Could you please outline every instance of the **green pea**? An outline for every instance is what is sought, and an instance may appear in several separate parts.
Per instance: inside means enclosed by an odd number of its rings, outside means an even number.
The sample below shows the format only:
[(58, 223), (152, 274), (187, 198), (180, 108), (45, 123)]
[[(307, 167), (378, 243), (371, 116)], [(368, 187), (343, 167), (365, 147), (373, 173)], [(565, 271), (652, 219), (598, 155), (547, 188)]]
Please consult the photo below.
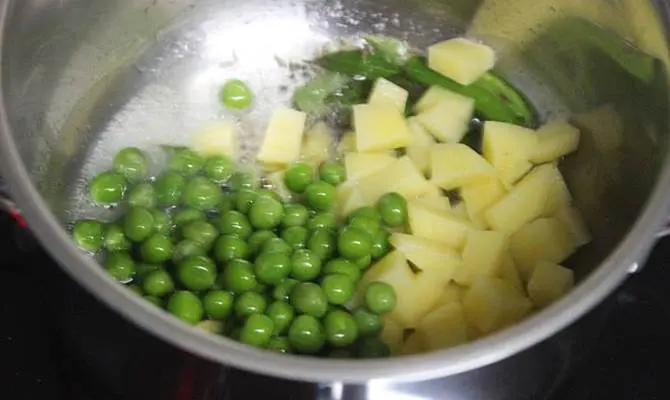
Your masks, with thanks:
[(371, 312), (363, 308), (358, 308), (353, 314), (355, 320), (358, 327), (359, 335), (362, 336), (374, 336), (379, 334), (382, 330), (383, 326), (382, 321), (378, 315)]
[(284, 227), (301, 226), (305, 225), (307, 221), (309, 216), (309, 212), (306, 207), (300, 204), (287, 204), (284, 209), (284, 214), (282, 220), (282, 224)]
[(379, 224), (383, 223), (382, 222), (382, 218), (376, 208), (371, 206), (367, 206), (358, 209), (354, 211), (348, 216), (348, 222), (357, 217), (364, 217), (371, 218)]
[(396, 298), (396, 294), (394, 288), (390, 285), (384, 282), (372, 282), (366, 287), (364, 298), (367, 309), (374, 313), (381, 315), (391, 312), (395, 308), (397, 299)]
[(180, 202), (186, 181), (182, 175), (172, 171), (168, 171), (158, 176), (154, 184), (154, 188), (157, 199), (157, 204), (162, 207), (172, 207), (178, 205)]
[(181, 320), (189, 324), (194, 325), (201, 321), (204, 315), (203, 307), (199, 298), (194, 294), (188, 291), (178, 291), (170, 297), (167, 307), (168, 311)]
[(154, 226), (155, 222), (152, 210), (140, 207), (131, 207), (128, 211), (124, 219), (124, 231), (129, 240), (138, 243), (147, 239), (154, 231)]
[(332, 231), (328, 229), (317, 229), (312, 232), (311, 236), (306, 247), (310, 250), (324, 261), (328, 260), (334, 255), (336, 248), (336, 238)]
[(195, 291), (209, 289), (214, 285), (216, 278), (216, 265), (211, 259), (205, 256), (191, 256), (184, 259), (178, 266), (178, 276), (180, 281), (187, 289)]
[(345, 305), (353, 296), (355, 288), (355, 283), (349, 276), (342, 274), (329, 274), (321, 281), (321, 286), (329, 303), (337, 305)]
[(291, 352), (291, 348), (289, 339), (285, 336), (275, 337), (271, 338), (266, 347), (269, 350), (281, 353), (287, 354)]
[(184, 239), (189, 239), (201, 244), (204, 248), (209, 249), (212, 245), (218, 236), (218, 231), (212, 224), (202, 221), (196, 221), (190, 223), (182, 228), (181, 232)]
[(173, 226), (172, 219), (170, 215), (162, 211), (158, 210), (152, 210), (152, 214), (154, 218), (154, 230), (159, 233), (167, 235), (172, 232)]
[(269, 305), (266, 311), (266, 315), (271, 318), (274, 323), (274, 335), (278, 335), (285, 334), (288, 330), (295, 315), (295, 312), (292, 306), (286, 301), (275, 301)]
[(139, 263), (135, 264), (136, 276), (140, 278), (141, 279), (146, 279), (149, 275), (155, 271), (162, 269), (163, 268), (159, 265), (144, 263)]
[(118, 203), (123, 200), (127, 189), (127, 182), (123, 175), (119, 173), (111, 171), (106, 171), (99, 174), (92, 179), (89, 184), (89, 195), (94, 202), (100, 204), (111, 204)]
[(224, 84), (219, 94), (220, 100), (226, 108), (238, 110), (242, 110), (251, 106), (253, 99), (253, 93), (246, 83), (238, 79), (231, 79)]
[(258, 198), (251, 206), (249, 213), (249, 220), (256, 229), (272, 229), (278, 226), (281, 222), (283, 217), (284, 211), (283, 205), (279, 202), (272, 198), (263, 196)]
[(345, 258), (352, 260), (356, 260), (371, 255), (372, 247), (372, 241), (370, 235), (366, 232), (360, 229), (351, 227), (347, 227), (342, 229), (338, 237), (337, 247), (339, 254)]
[(359, 267), (352, 261), (340, 258), (335, 259), (331, 260), (324, 266), (323, 273), (327, 275), (332, 274), (342, 274), (348, 276), (350, 280), (355, 283), (359, 281), (361, 277), (361, 272)]
[(222, 155), (215, 155), (217, 156), (212, 156), (207, 159), (204, 165), (204, 175), (211, 180), (219, 184), (226, 183), (231, 177), (236, 169), (236, 165), (229, 157)]
[(151, 236), (141, 244), (140, 250), (143, 260), (150, 263), (163, 263), (170, 259), (173, 255), (174, 245), (171, 239), (162, 234), (156, 233)]
[(343, 165), (337, 162), (331, 161), (325, 161), (319, 168), (319, 179), (320, 179), (330, 184), (335, 186), (340, 184), (346, 180), (346, 171)]
[(174, 283), (172, 278), (170, 274), (166, 271), (162, 269), (157, 270), (152, 272), (144, 279), (143, 284), (144, 291), (149, 295), (158, 297), (162, 297), (168, 294), (174, 290)]
[(371, 265), (372, 261), (372, 257), (373, 256), (369, 255), (355, 261), (355, 263), (361, 270), (365, 270)]
[(135, 264), (131, 256), (126, 252), (114, 252), (108, 254), (105, 261), (104, 266), (108, 273), (117, 281), (123, 283), (130, 281), (135, 274)]
[[(131, 246), (130, 242), (127, 238), (121, 226), (114, 224), (109, 224), (105, 230), (104, 239), (104, 247), (109, 251), (122, 251), (129, 250)], [(87, 250), (90, 251), (97, 251), (95, 250)]]
[(193, 222), (200, 221), (207, 221), (207, 216), (204, 211), (191, 208), (187, 208), (178, 211), (174, 214), (173, 219), (174, 224), (178, 227), (182, 227), (187, 225)]
[(234, 304), (234, 313), (238, 318), (243, 319), (255, 314), (262, 314), (265, 310), (267, 306), (267, 301), (263, 295), (255, 292), (246, 292), (238, 296)]
[(324, 320), (324, 325), (326, 337), (328, 341), (333, 347), (341, 348), (354, 344), (358, 337), (358, 327), (354, 318), (350, 313), (343, 310), (336, 310), (338, 309), (329, 311)]
[(186, 177), (194, 176), (202, 170), (205, 162), (202, 156), (201, 156), (196, 152), (187, 148), (175, 148), (168, 164), (170, 170), (178, 173)]
[(300, 353), (305, 354), (314, 354), (321, 350), (325, 342), (325, 334), (324, 329), (320, 321), (315, 317), (308, 315), (301, 315), (295, 318), (289, 329), (288, 336), (291, 347)]
[(382, 341), (377, 337), (366, 337), (361, 340), (357, 347), (357, 356), (360, 358), (385, 358), (390, 356), (390, 348)]
[(204, 309), (207, 316), (212, 319), (222, 321), (229, 317), (232, 313), (234, 300), (234, 296), (229, 292), (221, 290), (211, 290), (204, 296), (203, 301)]
[(205, 211), (215, 210), (222, 200), (223, 196), (223, 191), (215, 183), (204, 177), (199, 176), (190, 179), (183, 189), (181, 201), (185, 206)]
[(229, 186), (232, 191), (237, 192), (244, 188), (249, 189), (256, 189), (260, 186), (260, 182), (255, 171), (249, 170), (242, 170), (234, 173), (229, 182)]
[(236, 235), (242, 239), (246, 239), (252, 234), (252, 228), (246, 216), (240, 212), (231, 210), (221, 214), (219, 218), (219, 230), (222, 235)]
[(259, 314), (253, 314), (245, 321), (240, 334), (240, 342), (256, 347), (265, 347), (271, 338), (274, 330), (274, 324), (271, 318), (265, 315)]
[(113, 160), (113, 169), (124, 176), (129, 182), (136, 182), (145, 178), (148, 171), (148, 162), (144, 153), (136, 147), (128, 147), (119, 151), (115, 156)]
[(176, 244), (172, 255), (172, 259), (173, 263), (178, 264), (185, 259), (192, 256), (204, 256), (207, 254), (207, 250), (200, 244), (191, 240), (182, 240)]
[(270, 189), (264, 188), (262, 188), (257, 190), (258, 196), (261, 197), (267, 197), (280, 203), (283, 203), (283, 198), (275, 191)]
[(299, 281), (311, 281), (317, 278), (321, 271), (322, 263), (320, 258), (313, 252), (307, 249), (301, 249), (294, 252), (291, 259), (292, 263), (291, 277), (292, 277)]
[(235, 294), (241, 294), (253, 290), (257, 285), (257, 281), (253, 264), (245, 260), (235, 259), (228, 263), (222, 272), (220, 279), (221, 286), (225, 289)]
[(269, 230), (260, 230), (255, 232), (249, 237), (248, 241), (249, 251), (252, 256), (259, 254), (265, 242), (268, 240), (276, 237), (275, 233)]
[(291, 254), (292, 250), (291, 246), (282, 239), (280, 238), (270, 238), (262, 245), (261, 253), (280, 253)]
[(284, 173), (284, 182), (287, 188), (293, 192), (301, 194), (305, 191), (313, 179), (313, 172), (311, 167), (304, 163), (296, 163)]
[(301, 249), (306, 247), (307, 242), (309, 235), (309, 231), (305, 227), (299, 226), (295, 226), (284, 229), (281, 234), (281, 238), (291, 247), (295, 250)]
[(257, 258), (255, 262), (255, 272), (257, 277), (261, 282), (272, 285), (278, 284), (291, 273), (291, 259), (288, 254), (280, 252), (275, 252), (273, 253), (261, 253)]
[(389, 233), (383, 230), (379, 230), (381, 231), (372, 238), (372, 248), (371, 255), (374, 260), (378, 260), (382, 258), (388, 254), (391, 250), (390, 237)]
[(163, 300), (155, 296), (149, 295), (143, 296), (143, 298), (148, 302), (152, 304), (157, 307), (163, 308)]
[(335, 201), (335, 186), (320, 180), (316, 180), (308, 185), (305, 191), (305, 195), (308, 205), (317, 210), (324, 211), (328, 211), (332, 209)]
[(275, 300), (282, 301), (290, 301), (290, 295), (293, 289), (299, 282), (295, 279), (287, 278), (274, 287), (272, 295)]
[(252, 206), (259, 196), (257, 190), (244, 188), (239, 190), (236, 194), (236, 209), (243, 214), (247, 214)]
[(221, 202), (218, 207), (219, 212), (222, 213), (233, 210), (235, 210), (236, 206), (237, 197), (235, 193), (224, 192), (222, 197)]
[(72, 233), (73, 239), (76, 245), (85, 251), (96, 252), (100, 250), (105, 242), (105, 228), (102, 222), (91, 220), (80, 220), (74, 225)]
[(218, 238), (214, 246), (214, 254), (217, 261), (226, 262), (236, 259), (247, 259), (250, 255), (250, 250), (247, 243), (236, 235), (225, 235)]
[(307, 223), (307, 227), (311, 230), (320, 229), (328, 229), (335, 230), (337, 227), (337, 222), (336, 218), (334, 214), (329, 212), (320, 212), (312, 216)]
[(156, 206), (156, 195), (155, 191), (153, 187), (150, 183), (142, 183), (130, 189), (126, 197), (126, 200), (129, 206), (139, 207), (152, 208)]
[(362, 216), (357, 216), (350, 219), (348, 223), (349, 227), (356, 228), (368, 233), (372, 239), (378, 234), (381, 229), (380, 223), (370, 217)]
[(397, 193), (387, 193), (380, 197), (377, 203), (377, 208), (385, 224), (392, 227), (403, 226), (407, 220), (407, 204), (405, 198), (401, 195)]
[(310, 282), (301, 282), (294, 287), (290, 295), (290, 302), (300, 314), (307, 314), (319, 318), (324, 316), (328, 308), (328, 304), (326, 296), (322, 288), (317, 284)]

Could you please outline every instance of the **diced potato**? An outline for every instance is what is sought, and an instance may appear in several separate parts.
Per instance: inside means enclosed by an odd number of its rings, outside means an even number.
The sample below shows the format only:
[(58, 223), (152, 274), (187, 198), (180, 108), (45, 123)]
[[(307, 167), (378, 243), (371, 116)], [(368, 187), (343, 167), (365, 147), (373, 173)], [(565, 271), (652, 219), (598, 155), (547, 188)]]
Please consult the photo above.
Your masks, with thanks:
[(485, 217), (488, 224), (493, 230), (508, 233), (513, 233), (529, 222), (544, 214), (548, 199), (554, 189), (557, 168), (549, 163), (535, 168), (514, 187), (504, 197), (485, 212)]
[(412, 263), (423, 272), (429, 272), (438, 285), (443, 287), (451, 281), (454, 273), (461, 266), (461, 259), (458, 253), (439, 242), (417, 236), (398, 233), (392, 233), (390, 241), (393, 247), (403, 254), (406, 259)]
[(566, 205), (561, 205), (552, 216), (559, 221), (571, 235), (576, 246), (579, 247), (589, 243), (592, 239), (590, 232), (580, 212), (576, 208)]
[(475, 280), (481, 277), (494, 277), (499, 275), (508, 246), (508, 240), (505, 234), (493, 231), (486, 231), (470, 230), (467, 234), (464, 250), (463, 250), (461, 267), (457, 269), (454, 278), (455, 282), (463, 286), (471, 286)]
[(544, 213), (543, 211), (542, 216), (552, 216), (560, 207), (572, 204), (572, 196), (562, 175), (556, 164), (551, 164), (553, 167), (552, 174), (553, 172), (553, 184), (546, 203)]
[(573, 271), (559, 265), (544, 261), (539, 261), (535, 267), (528, 284), (528, 292), (533, 303), (539, 307), (545, 307), (557, 300), (570, 291), (574, 286), (574, 275)]
[(434, 138), (413, 118), (409, 118), (408, 123), (412, 137), (410, 144), (406, 147), (406, 153), (422, 173), (426, 176), (430, 171), (431, 159), (430, 154), (432, 145), (436, 144)]
[(426, 350), (422, 337), (414, 332), (405, 341), (400, 354), (406, 355), (410, 355), (419, 354), (425, 352)]
[[(470, 221), (476, 229), (483, 230), (488, 230), (490, 227), (487, 222), (485, 218), (483, 213), (479, 213), (481, 214), (472, 215), (469, 219)], [(467, 209), (467, 204), (466, 206), (466, 211)]]
[(287, 200), (291, 199), (292, 195), (290, 190), (286, 186), (284, 180), (285, 170), (281, 170), (268, 174), (266, 177), (267, 181), (272, 185), (273, 190), (275, 190), (277, 194), (279, 194), (282, 199)]
[(347, 181), (357, 180), (364, 177), (386, 169), (396, 161), (396, 158), (384, 153), (346, 153), (344, 160), (345, 169), (347, 174)]
[(368, 205), (368, 204), (355, 181), (346, 180), (336, 188), (336, 204), (337, 206), (335, 211), (337, 216), (343, 218), (348, 216), (352, 212), (360, 208)]
[(487, 121), (484, 125), (482, 140), (482, 150), (484, 157), (496, 170), (502, 182), (508, 187), (515, 183), (531, 169), (532, 165), (529, 161), (533, 151), (537, 146), (537, 134), (532, 130), (516, 125), (492, 121)]
[(469, 221), (469, 214), (466, 207), (465, 203), (462, 201), (460, 201), (452, 207), (452, 214), (458, 217), (467, 221)]
[(459, 250), (463, 248), (468, 231), (475, 228), (472, 223), (457, 216), (452, 213), (440, 212), (425, 206), (421, 203), (416, 201), (408, 201), (408, 216), (409, 226), (412, 233), (417, 236), (438, 241), (455, 250)]
[(470, 122), (474, 111), (475, 104), (474, 99), (455, 93), (447, 91), (448, 95), (440, 102), (416, 115), (415, 118), (425, 129), (439, 141), (455, 143), (460, 142), (469, 129)]
[(299, 159), (306, 118), (306, 113), (286, 108), (280, 108), (273, 113), (268, 126), (265, 137), (257, 158), (261, 162), (265, 164), (276, 165), (287, 165)]
[(460, 143), (450, 144), (435, 144), (431, 150), (431, 160), (432, 182), (443, 189), (450, 190), (458, 188), (487, 180), (494, 176), (495, 171), (489, 163), (477, 153), (469, 147)]
[(449, 197), (444, 196), (423, 195), (425, 196), (418, 197), (417, 201), (430, 208), (433, 208), (438, 211), (443, 212), (447, 212), (451, 211), (451, 207)]
[(554, 161), (577, 150), (580, 137), (580, 131), (576, 128), (568, 123), (564, 122), (554, 122), (541, 127), (537, 132), (538, 142), (533, 151), (530, 160), (532, 162), (538, 164)]
[(192, 136), (192, 148), (199, 153), (206, 157), (217, 155), (235, 156), (235, 139), (236, 127), (234, 123), (226, 121), (222, 121), (209, 124), (200, 130), (195, 132)]
[(356, 146), (356, 137), (354, 131), (346, 131), (342, 136), (337, 146), (336, 150), (338, 154), (345, 154), (349, 152), (353, 152), (357, 151)]
[(368, 101), (369, 104), (389, 105), (404, 114), (407, 99), (409, 94), (407, 90), (383, 78), (378, 78), (375, 83)]
[(472, 219), (481, 215), (484, 211), (504, 197), (507, 191), (503, 185), (497, 177), (493, 177), (482, 181), (461, 187), (460, 194), (465, 204), (468, 215)]
[(504, 280), (512, 284), (516, 288), (521, 291), (524, 291), (524, 285), (515, 262), (509, 253), (505, 255), (503, 261), (502, 266), (499, 272), (499, 277)]
[(332, 153), (334, 133), (325, 123), (319, 122), (306, 132), (303, 139), (300, 159), (311, 165), (316, 166), (332, 158)]
[(403, 156), (382, 170), (366, 176), (359, 180), (358, 186), (365, 199), (371, 204), (375, 202), (383, 195), (390, 192), (396, 192), (408, 199), (415, 198), (430, 191), (434, 188), (426, 179), (407, 156)]
[(452, 282), (446, 285), (442, 295), (436, 304), (436, 308), (453, 302), (460, 302), (466, 293), (466, 289)]
[(467, 342), (468, 338), (467, 333), (467, 324), (462, 306), (458, 301), (450, 304), (444, 305), (430, 312), (422, 319), (417, 328), (415, 334), (422, 335), (422, 341), (425, 345), (427, 350), (434, 350), (456, 346)]
[(463, 306), (467, 320), (484, 333), (489, 333), (497, 330), (519, 321), (530, 313), (532, 306), (531, 301), (510, 283), (499, 278), (481, 278), (477, 280), (463, 298)]
[(510, 252), (523, 278), (527, 280), (532, 274), (535, 267), (539, 261), (546, 261), (554, 263), (561, 263), (571, 255), (576, 249), (575, 243), (572, 237), (565, 227), (557, 220), (553, 218), (540, 218), (524, 226), (511, 236), (510, 241)]
[(429, 88), (422, 96), (414, 106), (414, 110), (416, 114), (420, 113), (429, 109), (441, 102), (449, 100), (452, 92), (440, 86), (434, 85)]
[(388, 105), (370, 104), (361, 104), (353, 107), (354, 123), (356, 135), (356, 147), (359, 152), (380, 152), (405, 147), (411, 143), (411, 135), (403, 114), (392, 106)]
[(495, 55), (494, 51), (491, 47), (463, 38), (455, 38), (432, 45), (428, 49), (428, 66), (432, 69), (453, 80), (463, 85), (469, 85), (473, 83), (485, 73), (494, 67), (495, 63)]
[(383, 328), (380, 337), (383, 342), (390, 348), (392, 355), (396, 355), (400, 354), (404, 343), (403, 344), (404, 329), (396, 322), (390, 318), (384, 318)]

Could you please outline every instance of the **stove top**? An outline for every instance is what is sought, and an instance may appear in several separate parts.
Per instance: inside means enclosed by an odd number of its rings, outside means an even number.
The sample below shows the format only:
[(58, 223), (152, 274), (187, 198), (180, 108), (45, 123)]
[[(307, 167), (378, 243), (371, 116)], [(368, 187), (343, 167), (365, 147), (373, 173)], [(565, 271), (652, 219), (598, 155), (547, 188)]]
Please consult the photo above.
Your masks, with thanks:
[[(165, 399), (214, 400), (257, 398), (286, 399), (333, 399), (341, 391), (343, 399), (417, 400), (422, 399), (487, 400), (481, 397), (452, 396), (435, 382), (401, 385), (390, 388), (376, 385), (365, 387), (330, 387), (280, 380), (222, 367), (191, 357), (162, 342), (153, 339), (103, 306), (60, 271), (14, 216), (0, 211), (0, 286), (0, 398), (6, 399), (103, 400)], [(670, 398), (670, 384), (660, 368), (670, 356), (670, 268), (670, 239), (663, 239), (656, 247), (643, 270), (630, 278), (610, 299), (614, 308), (604, 330), (591, 347), (583, 349), (583, 358), (550, 400), (606, 399), (647, 400)], [(105, 338), (94, 335), (79, 335), (74, 343), (67, 329), (80, 330), (87, 325), (115, 332), (119, 330), (133, 338), (124, 351), (96, 351), (94, 356), (83, 349), (103, 350), (111, 346)], [(82, 313), (74, 297), (82, 297), (87, 305), (100, 312)], [(140, 349), (143, 356), (142, 363), (130, 355)]]

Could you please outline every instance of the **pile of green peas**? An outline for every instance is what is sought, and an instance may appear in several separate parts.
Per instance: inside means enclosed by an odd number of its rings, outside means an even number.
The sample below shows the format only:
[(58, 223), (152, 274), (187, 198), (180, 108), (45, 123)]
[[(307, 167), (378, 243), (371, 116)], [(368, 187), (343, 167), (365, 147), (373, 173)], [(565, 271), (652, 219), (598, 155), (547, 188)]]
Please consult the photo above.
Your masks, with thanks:
[[(388, 227), (404, 227), (407, 213), (405, 199), (395, 193), (385, 194), (376, 205), (355, 210), (343, 223), (334, 214), (336, 186), (346, 180), (344, 167), (336, 161), (326, 161), (315, 170), (305, 163), (295, 163), (285, 173), (285, 183), (292, 193), (292, 199), (282, 199), (276, 191), (262, 185), (262, 181), (225, 156), (203, 157), (189, 148), (172, 148), (167, 168), (155, 178), (148, 177), (149, 161), (144, 151), (132, 147), (123, 149), (115, 156), (112, 169), (99, 174), (90, 181), (89, 192), (92, 201), (101, 206), (116, 205), (124, 213), (117, 221), (105, 222), (88, 219), (75, 221), (72, 231), (73, 240), (84, 251), (101, 254), (102, 265), (112, 277), (154, 304), (165, 309), (184, 322), (195, 325), (205, 321), (219, 321), (223, 334), (249, 345), (286, 353), (340, 357), (383, 357), (389, 355), (389, 348), (380, 338), (384, 315), (393, 310), (397, 300), (393, 288), (384, 282), (373, 282), (365, 287), (358, 287), (362, 275), (373, 262), (385, 256), (390, 250)], [(357, 290), (362, 298), (361, 305), (352, 310), (348, 309)]]

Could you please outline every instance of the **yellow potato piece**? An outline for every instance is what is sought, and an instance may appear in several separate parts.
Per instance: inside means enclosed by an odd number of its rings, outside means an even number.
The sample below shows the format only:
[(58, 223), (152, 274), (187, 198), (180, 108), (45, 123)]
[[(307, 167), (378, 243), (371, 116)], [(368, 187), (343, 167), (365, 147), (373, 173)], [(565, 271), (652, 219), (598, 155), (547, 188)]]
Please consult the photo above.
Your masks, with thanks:
[(414, 106), (414, 110), (416, 114), (420, 113), (429, 109), (441, 102), (449, 100), (453, 92), (450, 91), (440, 86), (435, 86), (430, 87), (422, 96), (419, 100)]
[(236, 152), (235, 149), (235, 143), (236, 127), (234, 123), (225, 121), (210, 123), (192, 135), (192, 149), (206, 157), (218, 155), (234, 156)]
[(445, 196), (423, 195), (425, 196), (418, 197), (416, 200), (427, 207), (432, 208), (440, 212), (448, 212), (452, 210), (449, 198)]
[(510, 237), (510, 252), (523, 278), (529, 279), (533, 272), (533, 270), (539, 261), (546, 261), (554, 263), (560, 263), (567, 259), (576, 249), (575, 243), (572, 237), (565, 227), (557, 220), (553, 218), (540, 218), (526, 225)]
[(468, 215), (472, 219), (481, 216), (483, 212), (504, 197), (507, 191), (501, 181), (496, 176), (482, 181), (461, 187), (460, 194), (462, 199), (465, 204)]
[(381, 331), (380, 335), (380, 339), (388, 346), (390, 350), (392, 355), (397, 355), (401, 353), (403, 347), (403, 343), (404, 329), (396, 322), (392, 318), (384, 318), (382, 333)]
[(408, 337), (403, 346), (401, 352), (402, 355), (413, 355), (422, 353), (426, 351), (426, 349), (422, 339), (421, 335), (417, 335), (415, 331)]
[(543, 211), (542, 216), (552, 216), (559, 208), (573, 204), (572, 196), (562, 175), (556, 164), (550, 164), (554, 167), (552, 171), (553, 175), (552, 179), (553, 183), (547, 201), (544, 212)]
[(431, 191), (433, 187), (425, 178), (410, 159), (408, 156), (403, 156), (392, 163), (382, 170), (366, 176), (362, 178), (358, 181), (358, 185), (364, 197), (370, 204), (374, 203), (383, 195), (390, 192), (396, 192), (402, 195), (407, 199), (415, 198)]
[(476, 183), (485, 181), (495, 176), (495, 171), (489, 163), (477, 153), (469, 147), (465, 145), (457, 143), (447, 143), (443, 144), (435, 144), (431, 150), (431, 181), (442, 189), (449, 190), (455, 189)]
[(483, 333), (489, 333), (500, 329), (519, 321), (531, 312), (532, 304), (530, 300), (510, 283), (499, 278), (479, 278), (463, 297), (463, 306), (467, 320)]
[(491, 47), (463, 38), (455, 38), (432, 45), (428, 49), (428, 66), (432, 69), (453, 80), (463, 85), (469, 85), (473, 83), (485, 73), (494, 67), (495, 63), (495, 52)]
[(461, 302), (461, 301), (465, 294), (467, 289), (452, 282), (445, 286), (444, 291), (442, 295), (438, 301), (437, 307), (448, 304), (454, 302)]
[(572, 270), (566, 268), (556, 264), (544, 261), (539, 261), (535, 267), (528, 284), (528, 292), (533, 303), (539, 307), (545, 307), (557, 300), (570, 291), (574, 286), (574, 274)]
[(552, 216), (560, 222), (571, 235), (576, 246), (579, 247), (583, 246), (591, 242), (592, 238), (591, 234), (579, 210), (568, 205), (560, 205)]
[(352, 212), (360, 208), (368, 205), (368, 204), (355, 181), (345, 181), (336, 188), (336, 214), (338, 217), (345, 218)]
[(337, 153), (341, 155), (349, 152), (353, 152), (357, 151), (356, 146), (356, 137), (354, 131), (348, 131), (343, 134), (338, 144), (336, 149)]
[(347, 181), (354, 181), (382, 170), (386, 169), (396, 161), (396, 158), (384, 153), (347, 153), (344, 158), (345, 169), (347, 174)]
[(408, 202), (408, 217), (410, 229), (413, 235), (437, 241), (453, 249), (458, 250), (462, 249), (465, 242), (466, 236), (469, 230), (475, 229), (474, 225), (468, 221), (452, 213), (444, 212), (440, 212), (425, 206), (416, 200)]
[(513, 259), (509, 253), (505, 254), (501, 268), (499, 272), (499, 277), (504, 280), (512, 284), (516, 288), (521, 291), (525, 291), (524, 285), (517, 267)]
[(406, 149), (406, 153), (421, 172), (425, 175), (429, 174), (431, 162), (431, 147), (435, 144), (435, 140), (433, 138), (414, 118), (409, 118), (408, 124), (412, 138), (410, 143)]
[(306, 113), (286, 108), (280, 108), (274, 112), (271, 118), (262, 144), (257, 158), (262, 163), (270, 165), (287, 165), (299, 159), (306, 119)]
[(422, 341), (428, 350), (435, 350), (452, 347), (468, 342), (467, 325), (462, 305), (458, 301), (450, 304), (444, 305), (428, 313), (421, 321), (414, 334), (422, 335)]
[(532, 162), (538, 164), (555, 161), (577, 150), (579, 144), (580, 132), (578, 129), (566, 122), (552, 122), (540, 128), (537, 132), (538, 142), (533, 151), (530, 160)]
[(323, 162), (332, 158), (333, 152), (334, 133), (324, 122), (319, 122), (305, 133), (303, 140), (300, 157), (302, 161), (314, 166), (318, 166)]
[(502, 266), (508, 247), (508, 239), (504, 234), (492, 231), (485, 231), (472, 230), (468, 231), (464, 249), (462, 255), (462, 263), (454, 275), (455, 282), (463, 286), (471, 286), (475, 280), (481, 277), (494, 277), (498, 275)]
[(399, 233), (392, 233), (390, 240), (391, 245), (403, 254), (407, 260), (412, 263), (423, 272), (428, 272), (438, 285), (443, 287), (451, 281), (454, 273), (461, 266), (461, 258), (458, 253), (439, 242), (417, 236)]
[(414, 118), (418, 122), (432, 135), (439, 141), (446, 142), (457, 143), (461, 141), (469, 129), (471, 119), (474, 112), (474, 108), (475, 104), (474, 99), (451, 92), (446, 91), (447, 94), (443, 100), (419, 113)]
[(537, 146), (538, 141), (537, 134), (532, 130), (519, 126), (500, 122), (488, 121), (484, 125), (482, 140), (482, 152), (485, 158), (496, 170), (501, 181), (508, 187), (514, 184), (528, 172), (532, 167), (530, 160), (533, 151)]
[(407, 99), (409, 94), (407, 90), (383, 78), (378, 78), (375, 82), (370, 96), (368, 100), (369, 104), (389, 105), (404, 114)]
[(353, 116), (356, 135), (356, 147), (359, 152), (380, 152), (405, 147), (411, 143), (411, 135), (405, 119), (402, 113), (390, 105), (370, 104), (361, 104), (353, 107)]

